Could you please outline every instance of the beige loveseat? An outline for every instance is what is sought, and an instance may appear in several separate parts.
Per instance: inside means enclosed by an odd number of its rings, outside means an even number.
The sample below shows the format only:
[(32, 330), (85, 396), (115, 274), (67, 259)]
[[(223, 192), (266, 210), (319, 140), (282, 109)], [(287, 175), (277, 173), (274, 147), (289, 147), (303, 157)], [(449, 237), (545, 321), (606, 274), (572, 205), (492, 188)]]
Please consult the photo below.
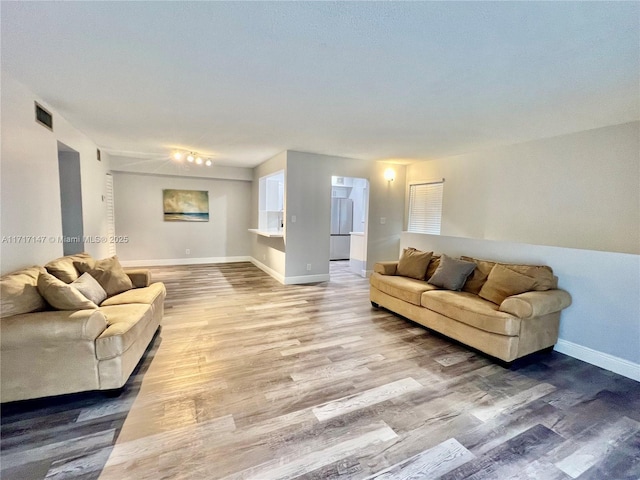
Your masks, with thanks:
[[(370, 279), (370, 299), (374, 307), (383, 307), (438, 332), (507, 363), (534, 352), (552, 347), (557, 342), (561, 310), (571, 305), (571, 296), (565, 291), (557, 288), (557, 279), (549, 267), (539, 266), (504, 264), (465, 257), (455, 260), (462, 266), (464, 261), (476, 264), (458, 289), (446, 289), (430, 283), (441, 264), (441, 256), (406, 248), (400, 261), (412, 276), (399, 275), (399, 261), (377, 263)], [(421, 257), (422, 266), (418, 268), (410, 262), (412, 257)]]
[[(1, 401), (5, 402), (85, 391), (118, 389), (124, 385), (152, 339), (162, 320), (166, 291), (163, 283), (150, 283), (150, 274), (145, 270), (128, 270), (125, 276), (130, 285), (115, 290), (127, 289), (107, 298), (98, 305), (82, 296), (90, 307), (82, 309), (54, 309), (40, 293), (45, 288), (55, 287), (73, 295), (76, 301), (78, 292), (64, 287), (61, 283), (70, 284), (81, 276), (75, 265), (83, 266), (93, 275), (99, 263), (85, 253), (61, 258), (48, 263), (45, 267), (34, 266), (0, 277), (0, 361)], [(114, 286), (107, 284), (107, 291)]]

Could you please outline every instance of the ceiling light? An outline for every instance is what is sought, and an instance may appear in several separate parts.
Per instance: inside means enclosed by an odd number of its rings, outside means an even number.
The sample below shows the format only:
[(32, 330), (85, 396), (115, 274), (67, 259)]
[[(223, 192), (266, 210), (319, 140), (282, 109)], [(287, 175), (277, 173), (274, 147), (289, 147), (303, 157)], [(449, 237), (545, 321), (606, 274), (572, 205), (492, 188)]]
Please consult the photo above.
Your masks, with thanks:
[(170, 155), (174, 160), (179, 161), (185, 158), (190, 163), (194, 163), (198, 165), (205, 165), (209, 167), (213, 164), (212, 160), (200, 154), (195, 151), (184, 151), (176, 150)]

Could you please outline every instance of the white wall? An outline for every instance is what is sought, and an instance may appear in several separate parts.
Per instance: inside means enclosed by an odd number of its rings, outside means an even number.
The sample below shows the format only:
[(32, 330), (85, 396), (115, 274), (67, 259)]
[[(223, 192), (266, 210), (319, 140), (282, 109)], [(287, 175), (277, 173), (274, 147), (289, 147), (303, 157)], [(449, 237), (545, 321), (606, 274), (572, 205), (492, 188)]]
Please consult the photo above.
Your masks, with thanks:
[(413, 164), (408, 167), (408, 181), (415, 181), (445, 178), (443, 202), (442, 235), (508, 241), (635, 254), (640, 253), (640, 121), (478, 152)]
[[(253, 262), (258, 266), (269, 273), (280, 281), (284, 283), (285, 271), (285, 241), (283, 237), (272, 238), (258, 235), (252, 232), (251, 241), (251, 254)], [(260, 178), (273, 174), (280, 171), (285, 171), (285, 184), (286, 182), (286, 172), (287, 152), (281, 152), (281, 153), (264, 162), (253, 169), (253, 177), (251, 201), (251, 228), (257, 229), (259, 225), (259, 188)], [(284, 197), (284, 204), (286, 209), (287, 196), (285, 190)]]
[[(116, 245), (118, 255), (124, 265), (154, 265), (202, 263), (248, 260), (251, 252), (250, 236), (249, 232), (251, 208), (251, 183), (247, 181), (227, 180), (118, 172), (113, 172), (116, 227), (116, 236), (127, 236), (129, 241)], [(162, 189), (205, 190), (209, 192), (209, 222), (165, 222), (163, 218)]]
[(456, 256), (467, 255), (477, 258), (516, 263), (546, 265), (552, 267), (559, 280), (559, 287), (568, 291), (572, 297), (573, 304), (562, 312), (559, 339), (556, 350), (640, 381), (640, 259), (638, 255), (535, 245), (528, 244), (409, 233), (402, 234), (401, 248), (412, 246), (424, 250)]
[[(367, 244), (367, 265), (370, 270), (375, 262), (397, 255), (403, 221), (405, 178), (405, 167), (401, 165), (293, 151), (288, 151), (286, 177), (286, 279), (291, 282), (327, 279), (329, 273), (331, 182), (331, 175), (368, 179), (370, 188), (369, 213)], [(396, 170), (396, 182), (386, 182), (383, 177), (384, 170), (390, 167)], [(380, 223), (381, 216), (385, 218), (385, 224)], [(311, 264), (311, 271), (306, 269), (307, 264)], [(292, 218), (295, 214), (297, 221), (293, 223)]]
[[(109, 157), (105, 155), (100, 163), (96, 158), (97, 145), (76, 129), (27, 88), (2, 72), (1, 111), (2, 115), (1, 132), (2, 141), (1, 150), (0, 232), (5, 241), (1, 246), (0, 272), (4, 273), (33, 264), (42, 264), (63, 254), (63, 244), (58, 239), (62, 234), (60, 192), (58, 178), (58, 163), (57, 140), (79, 152), (81, 165), (84, 230), (85, 236), (107, 236), (106, 207), (104, 201), (106, 174), (109, 168)], [(34, 100), (39, 102), (53, 114), (54, 132), (34, 122)], [(108, 245), (99, 243), (86, 243), (84, 249), (99, 259), (108, 255)], [(7, 239), (14, 236), (36, 236), (44, 238), (44, 243), (9, 243)]]

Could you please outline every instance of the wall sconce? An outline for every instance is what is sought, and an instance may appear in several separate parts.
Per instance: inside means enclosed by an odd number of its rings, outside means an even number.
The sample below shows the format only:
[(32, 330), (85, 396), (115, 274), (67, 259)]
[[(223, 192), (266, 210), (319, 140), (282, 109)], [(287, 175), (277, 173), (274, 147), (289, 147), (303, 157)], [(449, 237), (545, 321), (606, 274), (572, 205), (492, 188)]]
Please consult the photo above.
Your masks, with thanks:
[(196, 152), (191, 151), (189, 152), (179, 151), (175, 151), (172, 155), (173, 159), (179, 162), (184, 158), (190, 163), (195, 163), (199, 165), (205, 164), (208, 167), (212, 165), (212, 161), (209, 157), (204, 161), (203, 156)]
[(389, 182), (390, 182), (394, 181), (395, 177), (395, 171), (391, 168), (387, 168), (384, 173), (384, 179)]

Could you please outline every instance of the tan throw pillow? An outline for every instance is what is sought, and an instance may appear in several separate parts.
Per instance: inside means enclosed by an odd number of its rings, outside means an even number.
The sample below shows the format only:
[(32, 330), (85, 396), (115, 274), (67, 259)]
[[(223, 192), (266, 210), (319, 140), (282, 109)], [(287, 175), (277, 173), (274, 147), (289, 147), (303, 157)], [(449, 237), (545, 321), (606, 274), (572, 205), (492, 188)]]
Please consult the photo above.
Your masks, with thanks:
[(462, 289), (462, 291), (468, 292), (477, 295), (486, 281), (490, 272), (495, 264), (495, 262), (475, 259), (471, 257), (461, 256), (461, 260), (474, 262), (476, 266), (473, 272), (467, 279)]
[(82, 262), (74, 262), (74, 266), (82, 273), (88, 273), (95, 278), (106, 292), (108, 297), (110, 297), (119, 293), (132, 289), (133, 285), (130, 279), (124, 271), (119, 262), (117, 256), (114, 256), (103, 260), (95, 261), (94, 267)]
[(441, 255), (432, 255), (431, 259), (426, 272), (425, 279), (430, 279), (433, 275), (437, 269), (440, 264)]
[(37, 287), (39, 275), (45, 272), (44, 268), (38, 266), (34, 266), (4, 275), (0, 279), (0, 315), (2, 318), (14, 315), (29, 313), (46, 309), (47, 307), (45, 300), (38, 291)]
[(52, 307), (58, 310), (73, 310), (94, 309), (98, 308), (96, 304), (88, 299), (72, 286), (67, 284), (48, 273), (42, 273), (38, 279), (38, 291)]
[(499, 305), (508, 297), (529, 291), (531, 291), (535, 283), (535, 279), (517, 272), (500, 264), (496, 264), (491, 271), (486, 282), (480, 291), (479, 296), (498, 305)]
[(405, 248), (398, 263), (396, 275), (414, 278), (420, 280), (424, 280), (426, 271), (433, 252), (425, 252), (412, 248)]
[(107, 297), (107, 293), (97, 281), (88, 273), (83, 273), (79, 278), (70, 284), (72, 286), (77, 289), (80, 293), (97, 305), (100, 305)]
[(428, 283), (449, 290), (459, 291), (464, 284), (466, 279), (473, 271), (475, 267), (475, 263), (452, 258), (443, 254), (440, 260), (440, 264), (431, 278), (429, 278)]
[(68, 284), (78, 279), (79, 274), (73, 263), (76, 262), (80, 262), (88, 264), (92, 268), (96, 261), (87, 253), (82, 253), (78, 254), (70, 255), (58, 258), (47, 263), (45, 267), (48, 273)]

